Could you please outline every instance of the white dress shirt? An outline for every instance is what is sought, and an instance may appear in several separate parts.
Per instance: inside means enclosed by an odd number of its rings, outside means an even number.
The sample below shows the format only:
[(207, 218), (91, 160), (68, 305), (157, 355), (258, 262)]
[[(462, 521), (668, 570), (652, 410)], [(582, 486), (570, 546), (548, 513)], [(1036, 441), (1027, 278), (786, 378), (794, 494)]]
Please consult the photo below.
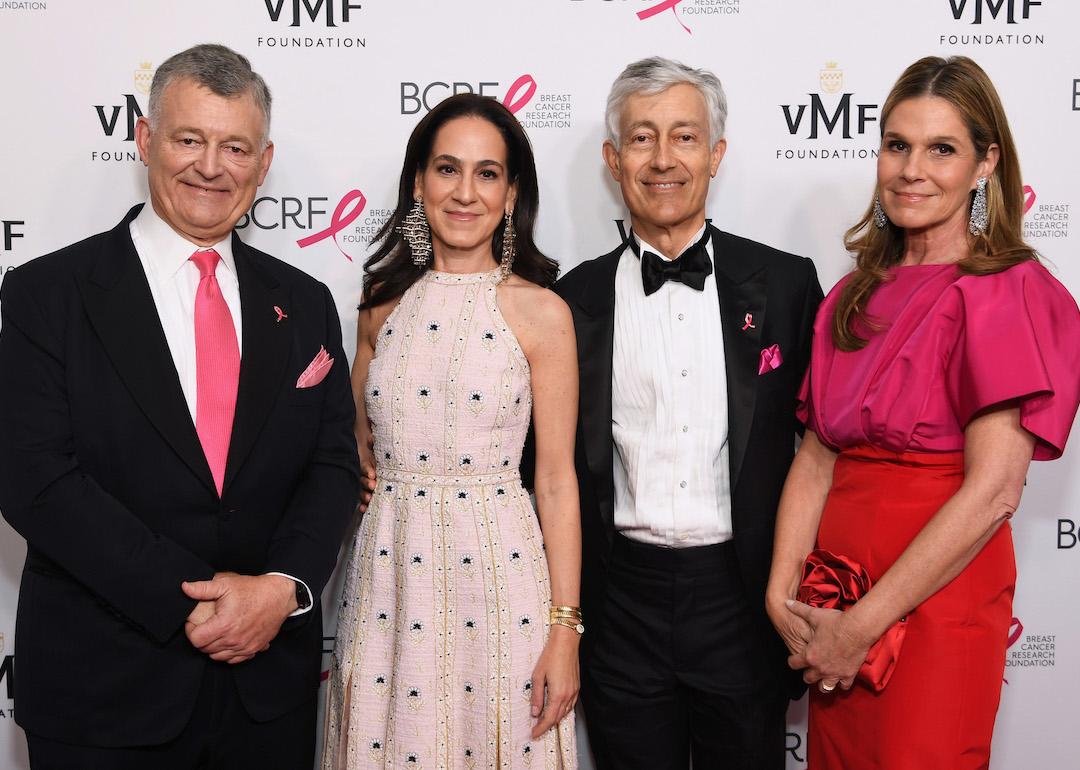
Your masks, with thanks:
[[(714, 269), (701, 292), (675, 281), (666, 281), (658, 291), (646, 297), (642, 283), (640, 259), (628, 245), (620, 258), (616, 273), (612, 378), (612, 430), (615, 447), (613, 467), (615, 495), (614, 518), (616, 530), (637, 541), (668, 547), (690, 547), (724, 542), (732, 538), (728, 433), (727, 389), (720, 308)], [(637, 238), (641, 251), (659, 251)], [(702, 238), (704, 227), (687, 243), (687, 248)], [(711, 238), (705, 247), (715, 266)]]
[[(198, 250), (215, 250), (220, 256), (215, 275), (223, 297), (231, 314), (241, 355), (243, 350), (240, 293), (232, 247), (231, 234), (211, 247), (199, 246), (185, 239), (158, 215), (148, 199), (140, 213), (130, 222), (129, 231), (150, 289), (193, 424), (196, 420), (197, 382), (194, 308), (200, 273), (197, 265), (189, 259)], [(308, 594), (308, 608), (295, 611), (293, 615), (305, 613), (313, 604), (310, 590), (303, 581), (283, 573), (266, 573), (287, 577), (303, 585)]]
[(130, 234), (143, 267), (193, 423), (196, 419), (197, 385), (194, 306), (200, 276), (199, 267), (189, 259), (197, 251), (216, 250), (221, 259), (216, 268), (216, 278), (232, 318), (241, 357), (243, 353), (240, 295), (230, 235), (210, 247), (197, 246), (181, 236), (156, 214), (149, 199), (139, 214), (129, 225)]

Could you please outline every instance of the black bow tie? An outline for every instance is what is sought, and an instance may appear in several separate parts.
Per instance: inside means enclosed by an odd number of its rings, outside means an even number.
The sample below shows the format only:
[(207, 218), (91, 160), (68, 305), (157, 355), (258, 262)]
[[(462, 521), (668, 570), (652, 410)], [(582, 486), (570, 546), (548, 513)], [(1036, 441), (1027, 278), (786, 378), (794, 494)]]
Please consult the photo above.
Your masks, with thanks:
[(667, 260), (649, 251), (642, 253), (635, 237), (631, 233), (630, 246), (633, 252), (640, 257), (644, 292), (646, 297), (659, 290), (665, 281), (678, 281), (698, 291), (703, 291), (706, 279), (712, 272), (712, 264), (705, 247), (710, 234), (707, 230), (701, 239), (683, 252), (679, 257), (673, 260)]

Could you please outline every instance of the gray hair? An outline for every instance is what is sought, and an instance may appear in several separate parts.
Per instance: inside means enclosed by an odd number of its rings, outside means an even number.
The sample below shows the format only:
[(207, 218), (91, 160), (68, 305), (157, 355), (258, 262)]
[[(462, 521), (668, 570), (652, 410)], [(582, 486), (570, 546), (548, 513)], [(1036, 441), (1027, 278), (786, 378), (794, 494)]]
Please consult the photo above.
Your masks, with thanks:
[(658, 56), (654, 56), (634, 62), (628, 65), (613, 83), (608, 97), (605, 118), (609, 138), (616, 148), (622, 146), (619, 131), (622, 109), (627, 99), (633, 95), (653, 96), (675, 85), (687, 83), (698, 89), (704, 99), (709, 119), (709, 132), (710, 144), (714, 144), (724, 136), (727, 113), (727, 102), (721, 83), (713, 73), (704, 69), (695, 69), (676, 61)]
[(179, 79), (190, 79), (219, 96), (233, 97), (249, 93), (264, 116), (264, 126), (262, 140), (263, 148), (268, 144), (272, 100), (270, 92), (263, 78), (253, 70), (247, 58), (225, 46), (217, 44), (200, 44), (172, 56), (158, 67), (152, 81), (149, 99), (149, 119), (152, 127), (156, 126), (160, 117), (161, 97), (168, 85)]

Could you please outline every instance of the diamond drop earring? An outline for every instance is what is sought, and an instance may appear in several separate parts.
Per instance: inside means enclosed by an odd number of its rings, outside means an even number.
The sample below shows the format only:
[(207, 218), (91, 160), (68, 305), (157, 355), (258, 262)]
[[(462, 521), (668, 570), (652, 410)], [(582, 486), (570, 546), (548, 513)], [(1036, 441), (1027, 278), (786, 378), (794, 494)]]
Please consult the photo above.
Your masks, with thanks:
[(880, 203), (880, 197), (876, 196), (875, 198), (872, 215), (874, 224), (877, 229), (884, 229), (888, 223), (888, 219)]
[(418, 266), (425, 266), (431, 257), (432, 249), (430, 234), (430, 228), (423, 205), (422, 198), (417, 198), (405, 219), (398, 229), (406, 241), (410, 250), (413, 263)]
[(984, 177), (980, 177), (977, 181), (975, 194), (972, 202), (968, 230), (973, 235), (978, 235), (985, 234), (988, 227), (988, 209), (986, 189), (988, 180)]

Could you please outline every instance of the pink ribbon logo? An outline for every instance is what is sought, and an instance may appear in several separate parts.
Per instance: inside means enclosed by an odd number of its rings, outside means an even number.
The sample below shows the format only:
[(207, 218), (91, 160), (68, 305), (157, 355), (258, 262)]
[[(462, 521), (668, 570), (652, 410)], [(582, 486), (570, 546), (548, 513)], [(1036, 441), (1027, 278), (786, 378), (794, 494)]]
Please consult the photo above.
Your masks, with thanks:
[(752, 313), (747, 313), (744, 318), (744, 324), (741, 330), (745, 331), (748, 329), (754, 329), (758, 328), (752, 323)]
[(681, 27), (689, 34), (692, 34), (690, 28), (683, 23), (678, 14), (676, 8), (682, 0), (663, 0), (654, 6), (638, 12), (636, 14), (639, 19), (643, 21), (670, 9)]
[(283, 311), (281, 307), (274, 305), (273, 309), (277, 315), (276, 323), (280, 323), (284, 319), (288, 319), (288, 315)]
[(537, 91), (537, 84), (534, 78), (529, 74), (523, 74), (513, 82), (507, 91), (502, 103), (511, 113), (515, 114), (529, 103)]
[(1007, 649), (1012, 647), (1019, 639), (1023, 632), (1023, 626), (1021, 622), (1018, 618), (1012, 617), (1007, 642)]
[[(1023, 626), (1018, 618), (1014, 617), (1011, 620), (1009, 632), (1007, 639), (1007, 649), (1011, 648), (1019, 639), (1023, 632)], [(1003, 682), (1007, 685), (1009, 684), (1008, 680), (1003, 677)], [(1025, 195), (1030, 187), (1025, 186)], [(1034, 192), (1031, 196), (1034, 197)]]
[[(332, 215), (329, 226), (323, 230), (298, 240), (297, 244), (300, 248), (304, 248), (331, 237), (341, 253), (351, 262), (353, 258), (339, 245), (336, 235), (357, 219), (366, 206), (366, 199), (362, 192), (354, 189), (348, 192), (337, 205)], [(356, 204), (350, 209), (350, 204)]]
[(1036, 193), (1030, 185), (1023, 185), (1024, 203), (1024, 207), (1023, 211), (1025, 215), (1033, 206), (1036, 200)]

